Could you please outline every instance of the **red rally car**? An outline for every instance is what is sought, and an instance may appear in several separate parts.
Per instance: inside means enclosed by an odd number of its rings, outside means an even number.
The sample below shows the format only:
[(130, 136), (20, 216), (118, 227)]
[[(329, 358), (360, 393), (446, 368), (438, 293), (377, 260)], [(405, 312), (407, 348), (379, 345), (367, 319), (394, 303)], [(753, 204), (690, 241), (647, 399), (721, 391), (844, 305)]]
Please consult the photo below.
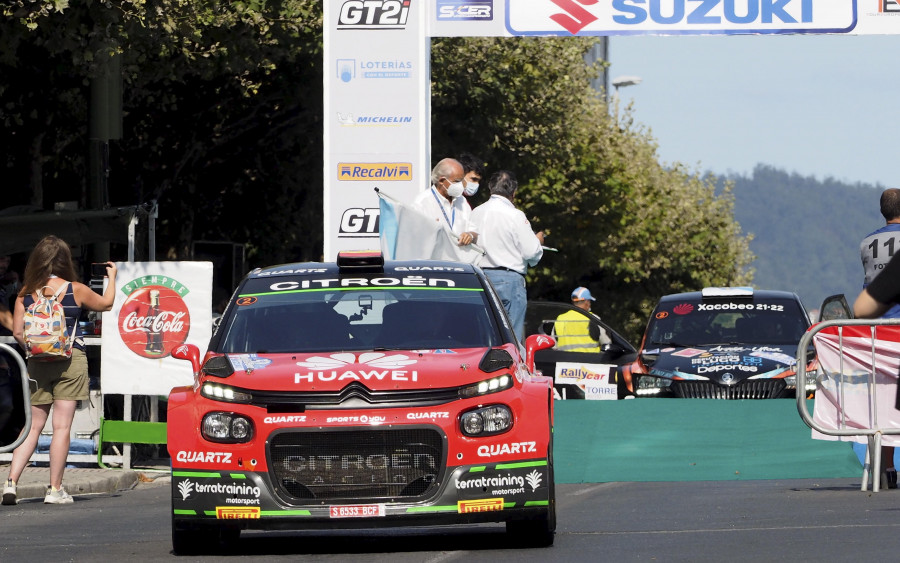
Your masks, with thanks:
[(172, 533), (175, 552), (186, 553), (217, 549), (238, 538), (241, 529), (314, 529), (501, 522), (526, 545), (552, 545), (556, 524), (552, 456), (553, 380), (534, 373), (534, 352), (554, 345), (547, 335), (532, 335), (522, 346), (515, 337), (500, 301), (480, 269), (468, 265), (431, 261), (384, 262), (380, 254), (352, 252), (339, 255), (337, 263), (299, 263), (252, 270), (240, 284), (213, 335), (202, 363), (196, 346), (182, 345), (172, 355), (192, 362), (195, 385), (173, 389), (168, 400), (168, 449), (172, 462)]

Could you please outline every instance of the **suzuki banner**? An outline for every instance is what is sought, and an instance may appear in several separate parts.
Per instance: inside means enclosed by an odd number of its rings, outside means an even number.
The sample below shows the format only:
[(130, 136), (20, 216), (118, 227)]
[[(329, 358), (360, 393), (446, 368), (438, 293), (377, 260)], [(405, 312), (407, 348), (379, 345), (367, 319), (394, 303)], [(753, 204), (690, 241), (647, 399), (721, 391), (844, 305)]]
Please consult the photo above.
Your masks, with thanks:
[(189, 363), (171, 358), (171, 351), (185, 342), (198, 345), (202, 359), (211, 336), (212, 316), (212, 262), (127, 262), (118, 264), (116, 295), (112, 310), (102, 314), (101, 361), (101, 387), (104, 394), (149, 395), (167, 395), (173, 387), (193, 384), (193, 377)]
[[(339, 250), (378, 249), (379, 212), (374, 187), (403, 202), (411, 201), (419, 191), (428, 188), (431, 163), (430, 146), (430, 37), (680, 35), (793, 34), (900, 34), (900, 0), (324, 0), (324, 260), (334, 260)], [(435, 155), (435, 160), (454, 155)]]
[(900, 3), (896, 0), (467, 0), (432, 0), (426, 4), (434, 10), (428, 16), (429, 36), (567, 36), (761, 34), (900, 34)]

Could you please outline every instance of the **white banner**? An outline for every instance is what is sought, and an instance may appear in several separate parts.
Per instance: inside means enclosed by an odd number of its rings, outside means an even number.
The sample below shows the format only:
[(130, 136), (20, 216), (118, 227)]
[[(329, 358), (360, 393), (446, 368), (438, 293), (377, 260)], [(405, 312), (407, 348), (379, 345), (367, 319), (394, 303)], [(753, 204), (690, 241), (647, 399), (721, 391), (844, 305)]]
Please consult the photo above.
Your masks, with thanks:
[(324, 223), (324, 261), (334, 261), (339, 250), (379, 249), (379, 203), (373, 187), (385, 188), (402, 201), (410, 201), (429, 184), (430, 98), (430, 50), (425, 28), (425, 0), (324, 0)]
[[(900, 327), (878, 327), (874, 341), (868, 326), (844, 326), (841, 339), (835, 327), (829, 327), (813, 336), (817, 357), (827, 376), (817, 381), (813, 419), (816, 424), (823, 428), (835, 430), (841, 429), (900, 428), (900, 412), (895, 407), (898, 373), (900, 369)], [(868, 443), (865, 436), (840, 437), (825, 435), (813, 430), (812, 437), (816, 439), (850, 441)], [(885, 435), (881, 437), (884, 445), (900, 446), (900, 435)], [(873, 395), (870, 385), (873, 381), (876, 387)]]
[(202, 359), (211, 336), (212, 318), (212, 262), (126, 262), (118, 264), (116, 296), (112, 310), (102, 314), (101, 363), (101, 387), (104, 394), (167, 395), (173, 387), (193, 384), (193, 376), (189, 363), (171, 358), (171, 350), (184, 343), (198, 345)]

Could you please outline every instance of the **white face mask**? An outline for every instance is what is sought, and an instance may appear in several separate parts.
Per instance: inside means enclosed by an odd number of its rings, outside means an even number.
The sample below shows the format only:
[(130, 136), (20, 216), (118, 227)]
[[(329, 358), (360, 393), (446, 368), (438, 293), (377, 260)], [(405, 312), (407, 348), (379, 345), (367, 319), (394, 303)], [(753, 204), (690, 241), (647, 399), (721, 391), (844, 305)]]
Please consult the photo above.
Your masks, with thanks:
[(447, 189), (448, 196), (451, 198), (455, 198), (458, 197), (464, 193), (464, 187), (462, 182), (456, 182), (450, 184)]
[(465, 187), (464, 191), (465, 195), (470, 197), (477, 193), (479, 187), (479, 183), (475, 182), (468, 182)]

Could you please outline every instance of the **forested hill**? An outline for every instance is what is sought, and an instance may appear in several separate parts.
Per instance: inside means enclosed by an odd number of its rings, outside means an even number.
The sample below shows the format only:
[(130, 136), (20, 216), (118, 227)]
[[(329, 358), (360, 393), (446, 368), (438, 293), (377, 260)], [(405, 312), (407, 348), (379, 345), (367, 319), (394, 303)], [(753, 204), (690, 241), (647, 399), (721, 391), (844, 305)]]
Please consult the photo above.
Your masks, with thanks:
[(758, 164), (751, 176), (731, 175), (724, 178), (734, 182), (735, 216), (744, 233), (753, 233), (750, 249), (756, 255), (754, 284), (756, 288), (794, 291), (799, 295), (808, 310), (817, 309), (826, 296), (843, 292), (851, 303), (861, 289), (863, 272), (859, 254), (859, 243), (864, 236), (885, 224), (879, 210), (879, 196), (885, 187), (866, 184), (847, 184), (828, 178), (822, 181)]

